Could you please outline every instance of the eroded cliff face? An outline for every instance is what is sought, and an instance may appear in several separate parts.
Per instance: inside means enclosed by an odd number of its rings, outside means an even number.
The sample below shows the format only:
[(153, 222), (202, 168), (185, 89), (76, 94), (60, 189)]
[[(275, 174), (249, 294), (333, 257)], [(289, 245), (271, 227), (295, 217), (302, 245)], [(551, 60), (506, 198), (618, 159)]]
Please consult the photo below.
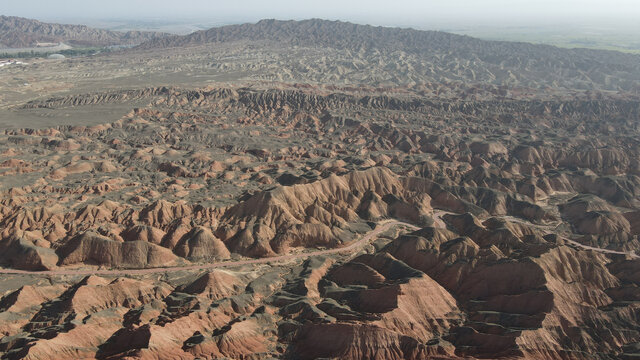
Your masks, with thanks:
[[(458, 354), (489, 357), (498, 356), (522, 356), (532, 358), (587, 358), (604, 348), (616, 349), (621, 342), (635, 342), (627, 331), (601, 333), (593, 329), (592, 324), (597, 323), (608, 329), (617, 329), (620, 313), (635, 312), (637, 304), (629, 303), (624, 305), (607, 294), (617, 292), (629, 285), (607, 267), (612, 263), (625, 263), (624, 255), (611, 259), (595, 252), (585, 252), (561, 245), (551, 236), (544, 237), (534, 229), (524, 232), (514, 229), (509, 222), (494, 223), (493, 217), (478, 226), (470, 214), (464, 224), (463, 238), (450, 234), (445, 238), (433, 229), (424, 229), (391, 242), (385, 250), (435, 279), (456, 296), (459, 305), (467, 315), (466, 322), (447, 337), (458, 348)], [(507, 245), (503, 243), (500, 250), (495, 242), (487, 242), (486, 236), (494, 236), (501, 232), (501, 238), (510, 237), (513, 243)]]
[(159, 278), (153, 275), (134, 278), (92, 276), (56, 285), (24, 286), (0, 298), (0, 315), (3, 319), (1, 348), (7, 358), (59, 359), (85, 357), (110, 358), (269, 358), (423, 359), (484, 358), (578, 359), (599, 358), (619, 358), (633, 353), (633, 344), (640, 341), (638, 326), (638, 259), (589, 251), (562, 244), (561, 238), (545, 233), (534, 224), (526, 225), (492, 217), (482, 222), (470, 213), (444, 216), (447, 228), (429, 226), (397, 236), (390, 233), (358, 256), (319, 257), (272, 266), (257, 266), (195, 273), (179, 272)]
[[(94, 126), (60, 126), (55, 128), (4, 130), (0, 137), (0, 261), (4, 267), (32, 271), (51, 270), (52, 283), (30, 281), (10, 288), (0, 299), (0, 351), (5, 358), (57, 359), (268, 358), (414, 359), (481, 358), (581, 359), (633, 357), (638, 345), (640, 186), (637, 139), (638, 101), (620, 95), (597, 98), (508, 100), (486, 91), (483, 100), (447, 100), (400, 88), (382, 95), (370, 90), (287, 85), (277, 89), (228, 87), (189, 89), (163, 87), (62, 97), (23, 104), (22, 111), (144, 103), (117, 121)], [(353, 245), (385, 224), (385, 220), (401, 221), (419, 227), (418, 231), (397, 224), (358, 247)], [(74, 271), (115, 271), (97, 276), (74, 276)], [(251, 265), (247, 260), (276, 257), (277, 263)], [(230, 268), (200, 271), (201, 265), (224, 263)], [(127, 275), (128, 269), (174, 268)], [(342, 253), (324, 251), (342, 248), (350, 250)]]
[[(230, 253), (259, 257), (287, 253), (291, 248), (340, 247), (365, 228), (352, 225), (392, 217), (427, 226), (433, 208), (479, 216), (512, 216), (539, 224), (563, 224), (582, 244), (622, 251), (637, 251), (638, 170), (637, 150), (630, 135), (639, 110), (635, 102), (616, 99), (561, 101), (437, 101), (408, 96), (363, 96), (343, 92), (328, 94), (310, 89), (257, 90), (225, 88), (193, 90), (153, 88), (145, 90), (62, 98), (30, 103), (28, 108), (86, 106), (146, 99), (152, 103), (146, 109), (135, 109), (119, 121), (97, 126), (5, 131), (3, 153), (8, 157), (1, 165), (3, 178), (20, 175), (32, 180), (25, 186), (5, 186), (0, 211), (2, 246), (10, 253), (27, 254), (14, 268), (47, 269), (60, 265), (88, 262), (109, 266), (140, 267), (194, 260), (227, 259)], [(486, 136), (487, 129), (494, 129), (500, 136)], [(578, 131), (599, 136), (571, 136)], [(122, 252), (139, 254), (123, 258)], [(297, 139), (305, 139), (306, 145), (298, 145)], [(608, 130), (601, 132), (606, 117)], [(563, 193), (575, 195), (564, 200)], [(525, 142), (519, 133), (528, 134)], [(348, 118), (344, 113), (359, 114)]]

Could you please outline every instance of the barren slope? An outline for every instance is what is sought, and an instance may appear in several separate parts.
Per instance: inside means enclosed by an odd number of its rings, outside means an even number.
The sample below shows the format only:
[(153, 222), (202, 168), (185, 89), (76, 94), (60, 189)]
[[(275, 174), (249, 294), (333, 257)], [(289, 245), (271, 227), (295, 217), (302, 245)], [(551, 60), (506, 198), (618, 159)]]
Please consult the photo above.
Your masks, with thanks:
[(627, 55), (491, 42), (439, 33), (370, 27), (314, 20), (299, 22), (268, 21), (218, 29), (150, 43), (131, 52), (3, 67), (0, 74), (0, 267), (0, 357), (8, 359), (199, 359), (222, 358), (245, 359), (497, 359), (633, 359), (640, 353), (640, 103), (637, 91), (638, 58)]

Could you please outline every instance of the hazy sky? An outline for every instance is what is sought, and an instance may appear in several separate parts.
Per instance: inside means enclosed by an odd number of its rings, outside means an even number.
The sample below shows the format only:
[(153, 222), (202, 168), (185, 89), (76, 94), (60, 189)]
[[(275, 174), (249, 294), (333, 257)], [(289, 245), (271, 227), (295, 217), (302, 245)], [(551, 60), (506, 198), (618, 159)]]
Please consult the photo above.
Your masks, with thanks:
[(311, 1), (291, 0), (98, 0), (0, 0), (0, 14), (20, 16), (41, 19), (105, 19), (124, 18), (128, 19), (179, 18), (191, 18), (236, 21), (253, 21), (263, 18), (298, 19), (315, 17), (356, 21), (383, 25), (392, 24), (397, 25), (423, 23), (464, 22), (493, 24), (497, 22), (508, 24), (547, 22), (592, 22), (603, 21), (638, 22), (640, 18), (640, 0), (383, 0), (317, 0)]

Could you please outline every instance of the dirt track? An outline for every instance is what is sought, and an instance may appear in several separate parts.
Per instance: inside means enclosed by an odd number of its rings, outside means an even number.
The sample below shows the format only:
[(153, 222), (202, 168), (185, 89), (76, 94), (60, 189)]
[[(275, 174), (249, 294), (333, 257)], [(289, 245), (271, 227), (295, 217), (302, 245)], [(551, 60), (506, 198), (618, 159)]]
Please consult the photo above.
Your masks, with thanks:
[[(0, 274), (43, 275), (41, 276), (64, 275), (144, 275), (171, 272), (186, 271), (199, 271), (218, 268), (224, 268), (248, 265), (253, 264), (263, 264), (300, 259), (316, 256), (327, 255), (350, 251), (360, 247), (369, 242), (374, 238), (394, 226), (401, 225), (417, 230), (419, 227), (408, 223), (392, 220), (386, 220), (379, 223), (377, 227), (366, 234), (359, 240), (345, 247), (333, 249), (313, 251), (314, 252), (279, 256), (267, 258), (233, 261), (228, 261), (209, 264), (202, 264), (174, 267), (165, 267), (141, 269), (83, 269), (79, 270), (67, 269), (40, 271), (31, 271), (11, 269), (0, 269)], [(638, 256), (631, 252), (622, 252), (592, 247), (581, 244), (572, 240), (566, 239), (569, 243), (587, 250), (591, 250), (603, 253), (627, 255), (637, 258)], [(449, 213), (444, 211), (438, 211), (434, 213), (435, 225), (438, 227), (446, 227), (440, 216)]]
[(365, 244), (378, 235), (397, 225), (403, 225), (415, 230), (419, 229), (419, 227), (400, 221), (390, 220), (379, 222), (377, 227), (366, 234), (359, 240), (345, 247), (335, 249), (321, 250), (301, 254), (285, 255), (267, 258), (223, 262), (175, 267), (167, 267), (140, 269), (78, 269), (80, 270), (67, 269), (40, 271), (32, 271), (9, 269), (0, 269), (0, 274), (20, 274), (48, 276), (57, 275), (144, 275), (171, 272), (186, 271), (198, 271), (219, 268), (224, 268), (255, 264), (262, 264), (306, 258), (316, 256), (333, 254), (350, 251), (360, 247)]
[(581, 248), (586, 250), (590, 250), (602, 253), (610, 254), (625, 255), (629, 256), (632, 258), (640, 258), (640, 256), (636, 255), (635, 253), (631, 251), (627, 252), (619, 251), (612, 250), (599, 248), (586, 245), (580, 243), (571, 239), (563, 238), (565, 240), (569, 243), (573, 245)]
[[(576, 247), (583, 248), (581, 249), (595, 251), (600, 253), (631, 256), (629, 257), (633, 258), (640, 258), (640, 257), (632, 251), (625, 252), (600, 248), (586, 245), (565, 237), (562, 237), (566, 242)], [(515, 217), (511, 216), (503, 216), (502, 218), (506, 219), (506, 220), (514, 222), (518, 222), (527, 225), (531, 225), (531, 223)]]

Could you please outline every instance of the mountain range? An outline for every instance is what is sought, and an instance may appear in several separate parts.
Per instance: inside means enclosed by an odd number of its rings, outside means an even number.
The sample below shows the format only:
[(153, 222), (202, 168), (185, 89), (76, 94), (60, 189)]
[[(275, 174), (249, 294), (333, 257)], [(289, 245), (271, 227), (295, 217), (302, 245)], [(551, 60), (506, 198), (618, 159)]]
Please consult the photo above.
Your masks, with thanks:
[(0, 48), (23, 48), (35, 46), (38, 42), (42, 43), (47, 42), (63, 42), (73, 46), (99, 46), (122, 45), (131, 45), (138, 44), (145, 41), (166, 36), (167, 34), (152, 32), (135, 31), (121, 32), (92, 28), (84, 25), (76, 25), (47, 23), (36, 20), (18, 17), (0, 15)]

